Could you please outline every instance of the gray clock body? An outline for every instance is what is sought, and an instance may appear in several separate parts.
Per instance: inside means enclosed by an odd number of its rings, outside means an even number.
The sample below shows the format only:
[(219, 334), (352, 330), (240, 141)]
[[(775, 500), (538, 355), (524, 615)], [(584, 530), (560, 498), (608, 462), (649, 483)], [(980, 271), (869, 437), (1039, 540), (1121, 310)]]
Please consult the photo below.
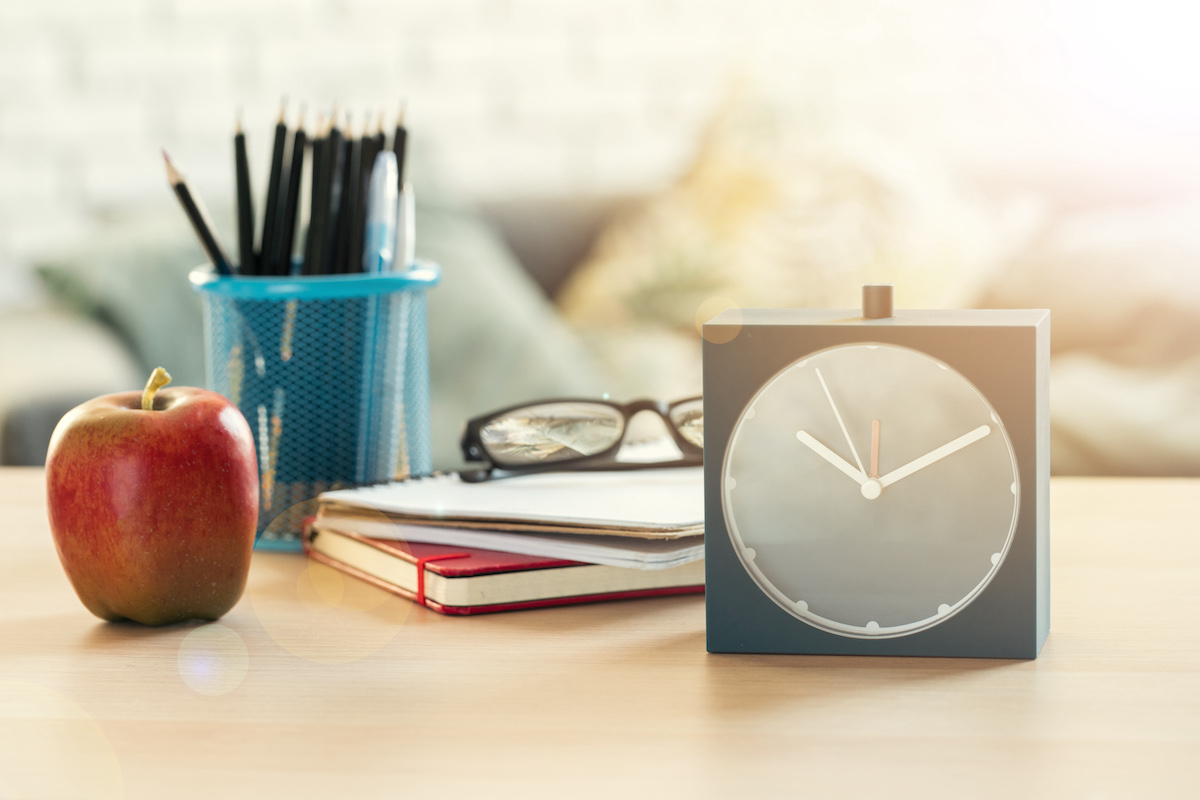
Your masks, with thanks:
[(707, 607), (708, 649), (712, 652), (859, 654), (1034, 658), (1049, 630), (1048, 450), (1049, 311), (898, 311), (886, 319), (866, 319), (857, 311), (731, 309), (705, 324), (704, 356)]

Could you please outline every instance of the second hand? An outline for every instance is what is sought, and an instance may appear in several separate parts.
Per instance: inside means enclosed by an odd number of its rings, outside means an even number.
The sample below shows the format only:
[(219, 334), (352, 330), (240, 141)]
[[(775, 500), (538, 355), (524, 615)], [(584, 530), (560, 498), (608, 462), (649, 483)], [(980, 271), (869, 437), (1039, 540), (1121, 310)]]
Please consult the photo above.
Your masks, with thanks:
[(879, 470), (880, 425), (880, 421), (877, 418), (872, 424), (871, 454), (870, 461), (870, 471), (868, 477), (877, 479), (880, 477)]
[(847, 428), (834, 401), (822, 374), (820, 369), (816, 367), (815, 372), (822, 387), (853, 456), (860, 473), (865, 474), (862, 462), (851, 439)]

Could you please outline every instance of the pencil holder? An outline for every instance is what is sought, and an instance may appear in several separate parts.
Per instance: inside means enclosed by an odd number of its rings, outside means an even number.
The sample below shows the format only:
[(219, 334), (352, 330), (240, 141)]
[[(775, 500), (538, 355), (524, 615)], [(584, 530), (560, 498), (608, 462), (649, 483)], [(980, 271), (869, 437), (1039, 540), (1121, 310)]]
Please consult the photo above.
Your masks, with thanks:
[(207, 386), (237, 404), (254, 431), (260, 476), (259, 549), (299, 550), (303, 517), (314, 512), (316, 496), (326, 490), (426, 474), (431, 471), (428, 359), (425, 293), (441, 279), (438, 266), (422, 262), (405, 272), (297, 277), (220, 277), (208, 265), (190, 272), (191, 285), (203, 298)]

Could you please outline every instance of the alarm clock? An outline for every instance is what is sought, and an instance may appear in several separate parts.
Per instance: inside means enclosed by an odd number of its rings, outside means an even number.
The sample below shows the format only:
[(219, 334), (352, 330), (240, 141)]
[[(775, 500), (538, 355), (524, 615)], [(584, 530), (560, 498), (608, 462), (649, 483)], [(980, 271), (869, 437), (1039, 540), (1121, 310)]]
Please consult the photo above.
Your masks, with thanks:
[(861, 310), (730, 309), (704, 324), (705, 516), (707, 640), (709, 652), (848, 654), (1036, 658), (1049, 631), (1049, 447), (1048, 380), (1050, 316), (1047, 310), (893, 310), (891, 285), (870, 285), (864, 288)]

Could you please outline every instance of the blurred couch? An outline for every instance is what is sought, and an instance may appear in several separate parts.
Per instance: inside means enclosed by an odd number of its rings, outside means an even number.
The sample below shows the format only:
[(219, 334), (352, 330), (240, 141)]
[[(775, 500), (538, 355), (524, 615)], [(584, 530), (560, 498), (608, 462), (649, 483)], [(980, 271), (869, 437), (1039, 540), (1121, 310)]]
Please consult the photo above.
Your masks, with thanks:
[[(964, 190), (937, 167), (879, 144), (850, 138), (793, 143), (793, 137), (765, 135), (758, 119), (735, 115), (710, 129), (694, 163), (676, 183), (653, 195), (517, 198), (475, 206), (459, 202), (428, 179), (418, 197), (418, 255), (443, 265), (444, 280), (429, 296), (434, 466), (455, 468), (459, 430), (467, 418), (508, 404), (552, 396), (681, 397), (699, 390), (700, 346), (696, 323), (724, 304), (855, 307), (862, 282), (893, 281), (899, 307), (1031, 307), (1052, 309), (1052, 470), (1058, 474), (1200, 476), (1200, 234), (1193, 223), (1200, 206), (1186, 202), (1059, 208), (1050, 203)], [(155, 214), (114, 221), (103, 236), (37, 266), (50, 300), (45, 307), (0, 316), (0, 460), (7, 464), (41, 464), (52, 427), (67, 409), (97, 394), (140, 387), (154, 365), (167, 366), (179, 384), (204, 385), (200, 302), (187, 285), (186, 272), (203, 258), (178, 210), (166, 202)]]

